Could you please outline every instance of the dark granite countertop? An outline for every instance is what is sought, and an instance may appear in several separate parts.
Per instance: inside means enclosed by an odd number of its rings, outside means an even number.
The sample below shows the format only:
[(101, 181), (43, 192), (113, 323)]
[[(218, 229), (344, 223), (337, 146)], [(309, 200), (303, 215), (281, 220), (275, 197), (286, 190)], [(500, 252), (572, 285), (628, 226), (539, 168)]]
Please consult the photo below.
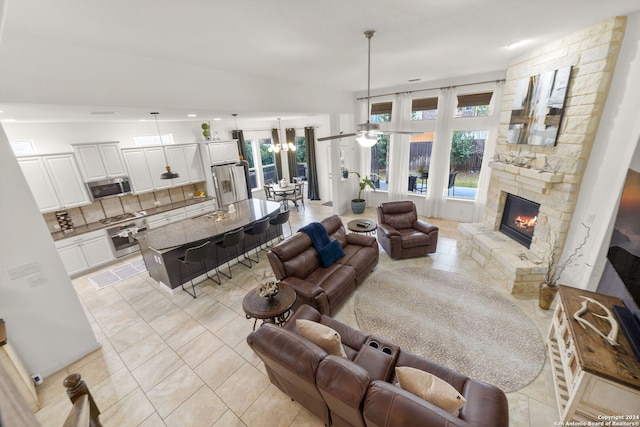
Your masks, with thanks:
[(224, 233), (238, 228), (270, 215), (277, 215), (281, 207), (280, 203), (258, 199), (250, 199), (234, 203), (229, 207), (229, 211), (220, 216), (214, 212), (194, 218), (189, 218), (136, 234), (136, 238), (156, 251), (162, 251), (205, 239), (223, 235)]
[[(131, 218), (115, 223), (105, 225), (100, 222), (95, 222), (79, 226), (74, 226), (74, 231), (69, 233), (58, 231), (51, 233), (53, 240), (56, 241), (79, 236), (90, 232), (102, 229), (108, 229), (123, 223), (130, 222), (136, 218)], [(208, 201), (215, 200), (211, 197), (204, 197), (202, 198), (195, 198), (169, 204), (160, 206), (142, 211), (138, 212), (145, 212), (141, 217), (146, 217), (197, 204)]]

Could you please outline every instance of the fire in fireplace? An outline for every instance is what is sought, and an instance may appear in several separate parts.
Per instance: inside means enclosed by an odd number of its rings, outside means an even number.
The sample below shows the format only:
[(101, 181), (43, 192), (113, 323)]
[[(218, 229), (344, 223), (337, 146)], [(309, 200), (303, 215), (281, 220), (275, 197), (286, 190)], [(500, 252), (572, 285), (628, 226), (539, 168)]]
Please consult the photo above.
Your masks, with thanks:
[(500, 226), (500, 231), (504, 234), (528, 248), (530, 248), (537, 220), (540, 205), (534, 202), (512, 194), (507, 194), (505, 205)]

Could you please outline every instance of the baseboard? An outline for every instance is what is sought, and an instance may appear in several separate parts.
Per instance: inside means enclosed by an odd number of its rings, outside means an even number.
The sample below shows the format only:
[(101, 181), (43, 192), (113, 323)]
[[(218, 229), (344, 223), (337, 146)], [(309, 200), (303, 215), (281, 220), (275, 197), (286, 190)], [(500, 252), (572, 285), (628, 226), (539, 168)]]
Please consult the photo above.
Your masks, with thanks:
[(101, 348), (103, 346), (97, 342), (96, 343), (79, 351), (76, 355), (70, 357), (64, 361), (59, 364), (44, 371), (39, 373), (43, 379), (61, 370), (66, 368), (89, 354)]

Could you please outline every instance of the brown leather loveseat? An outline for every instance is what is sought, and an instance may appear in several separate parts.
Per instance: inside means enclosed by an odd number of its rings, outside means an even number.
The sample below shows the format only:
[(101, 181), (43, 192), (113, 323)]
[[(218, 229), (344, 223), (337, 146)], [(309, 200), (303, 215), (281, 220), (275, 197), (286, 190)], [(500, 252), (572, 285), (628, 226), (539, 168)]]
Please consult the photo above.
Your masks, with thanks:
[(339, 216), (335, 215), (324, 219), (320, 223), (326, 230), (331, 240), (337, 240), (345, 255), (326, 268), (322, 266), (320, 258), (309, 236), (300, 231), (274, 247), (267, 255), (275, 277), (282, 283), (292, 287), (298, 296), (293, 310), (303, 304), (308, 304), (324, 314), (331, 315), (342, 304), (378, 263), (379, 249), (375, 237), (352, 233), (347, 234)]
[[(249, 335), (246, 341), (264, 363), (271, 382), (282, 391), (321, 419), (326, 425), (341, 426), (430, 427), (459, 426), (508, 427), (508, 404), (505, 394), (495, 386), (480, 382), (403, 350), (396, 345), (376, 336), (365, 334), (318, 312), (310, 306), (302, 305), (283, 328), (270, 324), (265, 324)], [(428, 373), (446, 382), (453, 392), (467, 400), (456, 415), (396, 385), (399, 381), (396, 369), (415, 368), (423, 374)], [(344, 356), (330, 355), (319, 346), (300, 335), (297, 325), (297, 319), (304, 319), (327, 326), (340, 334)]]

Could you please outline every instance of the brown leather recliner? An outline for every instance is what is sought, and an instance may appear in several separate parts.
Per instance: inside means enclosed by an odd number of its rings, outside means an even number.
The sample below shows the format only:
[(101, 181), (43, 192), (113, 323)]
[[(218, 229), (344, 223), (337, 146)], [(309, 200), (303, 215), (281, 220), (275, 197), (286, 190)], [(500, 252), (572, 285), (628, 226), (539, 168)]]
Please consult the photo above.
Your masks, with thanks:
[(438, 227), (418, 219), (416, 207), (412, 201), (394, 201), (382, 203), (377, 209), (378, 221), (377, 237), (379, 242), (387, 254), (393, 259), (400, 259), (416, 257), (436, 252), (438, 237)]

